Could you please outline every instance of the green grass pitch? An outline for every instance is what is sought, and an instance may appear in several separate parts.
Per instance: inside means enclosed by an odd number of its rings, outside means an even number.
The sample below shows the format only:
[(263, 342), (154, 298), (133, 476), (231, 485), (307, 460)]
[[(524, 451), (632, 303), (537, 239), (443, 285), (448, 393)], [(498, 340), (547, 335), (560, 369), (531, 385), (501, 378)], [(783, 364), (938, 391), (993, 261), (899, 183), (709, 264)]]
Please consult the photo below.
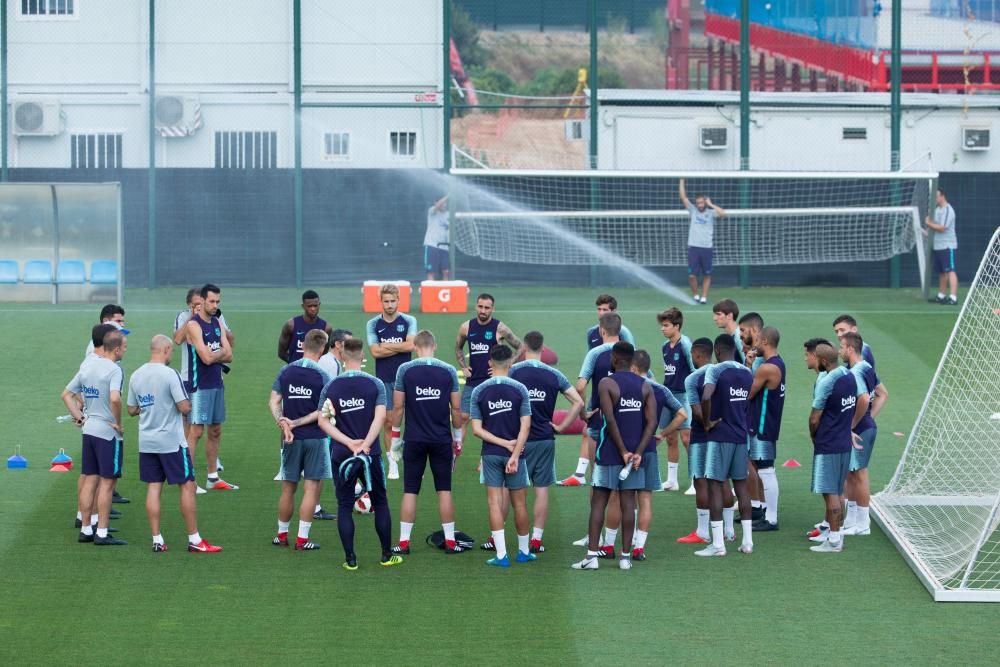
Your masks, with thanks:
[[(441, 663), (458, 660), (552, 663), (717, 664), (728, 659), (769, 664), (835, 663), (877, 664), (994, 663), (1000, 605), (936, 604), (878, 528), (870, 537), (848, 538), (842, 555), (811, 554), (803, 534), (822, 514), (822, 502), (808, 492), (811, 453), (806, 424), (812, 378), (802, 362), (801, 342), (811, 336), (832, 336), (831, 319), (842, 311), (856, 314), (890, 393), (873, 458), (872, 489), (882, 489), (895, 467), (910, 431), (958, 310), (924, 303), (916, 291), (805, 289), (715, 290), (713, 298), (732, 297), (779, 329), (790, 376), (778, 461), (796, 458), (802, 469), (777, 468), (781, 489), (781, 532), (758, 535), (752, 557), (732, 551), (725, 559), (699, 559), (674, 539), (694, 528), (693, 498), (676, 493), (656, 494), (648, 560), (627, 573), (606, 566), (597, 572), (575, 572), (568, 566), (582, 554), (569, 543), (585, 533), (587, 490), (555, 487), (545, 539), (547, 550), (537, 562), (501, 571), (486, 567), (482, 551), (447, 558), (420, 541), (439, 525), (433, 493), (421, 495), (412, 554), (401, 567), (381, 569), (371, 517), (358, 517), (359, 572), (344, 572), (335, 522), (315, 522), (312, 534), (323, 550), (300, 554), (271, 546), (278, 498), (276, 432), (265, 408), (271, 383), (280, 366), (275, 347), (281, 324), (298, 311), (299, 290), (223, 290), (223, 309), (236, 334), (234, 371), (226, 377), (228, 412), (221, 449), (226, 478), (242, 486), (239, 491), (197, 497), (201, 533), (226, 551), (216, 557), (186, 553), (175, 489), (165, 490), (163, 532), (172, 551), (153, 555), (143, 505), (145, 488), (137, 478), (136, 419), (127, 419), (124, 494), (133, 499), (116, 525), (130, 546), (104, 550), (78, 544), (72, 527), (76, 474), (48, 473), (48, 461), (62, 448), (79, 460), (79, 431), (53, 420), (65, 412), (58, 395), (78, 366), (100, 305), (0, 306), (6, 400), (1, 403), (4, 457), (19, 443), (31, 466), (25, 471), (0, 471), (0, 664), (274, 663), (285, 658), (341, 664)], [(574, 379), (584, 354), (583, 331), (595, 322), (592, 289), (490, 288), (497, 297), (497, 315), (520, 334), (537, 327), (560, 356), (560, 369)], [(183, 289), (129, 290), (126, 305), (131, 336), (124, 366), (129, 373), (147, 360), (149, 338), (167, 332), (183, 301)], [(457, 527), (481, 539), (487, 534), (485, 495), (474, 472), (479, 445), (469, 436), (456, 473)], [(656, 359), (662, 340), (653, 315), (672, 302), (651, 290), (617, 290), (624, 321)], [(362, 335), (367, 316), (360, 312), (360, 289), (323, 289), (323, 317)], [(416, 314), (420, 325), (438, 334), (440, 358), (452, 362), (453, 337), (463, 316)], [(688, 336), (716, 335), (708, 306), (683, 305)], [(562, 477), (573, 470), (580, 440), (575, 436), (559, 438), (557, 471)], [(401, 482), (389, 482), (395, 536)], [(204, 482), (203, 447), (195, 467)], [(508, 549), (516, 543), (512, 523), (508, 525)], [(323, 501), (334, 506), (329, 486)]]

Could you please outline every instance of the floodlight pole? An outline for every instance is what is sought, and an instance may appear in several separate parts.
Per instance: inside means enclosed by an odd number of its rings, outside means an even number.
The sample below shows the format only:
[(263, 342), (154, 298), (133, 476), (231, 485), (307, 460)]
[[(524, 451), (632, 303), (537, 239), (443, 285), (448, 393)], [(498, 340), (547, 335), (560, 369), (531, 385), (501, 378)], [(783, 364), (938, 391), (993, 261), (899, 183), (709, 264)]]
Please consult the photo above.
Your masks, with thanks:
[[(156, 271), (156, 254), (157, 250), (156, 235), (156, 132), (155, 128), (156, 120), (156, 83), (155, 24), (156, 0), (148, 0), (148, 61), (148, 117), (147, 121), (148, 129), (147, 207), (148, 257), (147, 261), (148, 273), (148, 288), (153, 289), (157, 286)], [(124, 267), (119, 268), (120, 275), (119, 280), (124, 280)]]
[[(890, 93), (891, 151), (890, 159), (892, 172), (900, 170), (901, 134), (901, 43), (902, 21), (902, 2), (898, 0), (892, 3), (891, 14), (892, 33), (891, 38)], [(890, 287), (897, 289), (900, 285), (900, 260), (898, 254), (890, 259)], [(892, 204), (898, 204), (899, 190), (893, 192)], [(918, 246), (922, 243), (918, 237), (917, 242)]]
[[(741, 0), (740, 7), (740, 171), (750, 170), (750, 61), (751, 57), (750, 46), (750, 0)], [(740, 223), (738, 232), (740, 240), (741, 260), (739, 271), (739, 281), (742, 288), (749, 288), (749, 266), (745, 255), (748, 242), (746, 235), (745, 223)], [(750, 208), (750, 182), (746, 179), (740, 179), (740, 207)]]
[(451, 197), (451, 181), (449, 175), (452, 164), (451, 119), (452, 110), (451, 99), (451, 22), (451, 0), (442, 0), (442, 52), (443, 56), (442, 75), (442, 105), (443, 115), (442, 136), (443, 154), (442, 158), (443, 172), (448, 187), (449, 203), (446, 209), (448, 216), (448, 233), (449, 279), (456, 280), (456, 254), (453, 242), (454, 216), (454, 197)]
[(294, 132), (294, 238), (294, 267), (296, 288), (303, 287), (303, 190), (302, 167), (302, 67), (301, 0), (293, 0), (293, 102)]
[[(598, 31), (597, 27), (598, 13), (598, 0), (589, 0), (588, 15), (590, 45), (588, 79), (588, 85), (590, 90), (589, 119), (589, 144), (588, 149), (589, 169), (598, 169)], [(590, 204), (592, 210), (596, 210), (598, 206), (598, 183), (596, 179), (591, 179), (590, 186)], [(591, 287), (596, 287), (598, 282), (598, 269), (597, 265), (592, 265), (590, 271)]]
[(0, 156), (0, 182), (6, 182), (8, 178), (8, 52), (7, 40), (8, 28), (7, 13), (8, 9), (7, 0), (0, 0)]

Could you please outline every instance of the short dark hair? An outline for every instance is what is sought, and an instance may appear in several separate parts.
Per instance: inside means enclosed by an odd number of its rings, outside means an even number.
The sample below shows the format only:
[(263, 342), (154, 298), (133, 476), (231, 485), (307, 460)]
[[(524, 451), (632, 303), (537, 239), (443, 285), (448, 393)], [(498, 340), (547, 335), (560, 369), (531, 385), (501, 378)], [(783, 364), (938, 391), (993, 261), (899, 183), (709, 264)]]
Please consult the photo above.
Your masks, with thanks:
[(487, 293), (482, 293), (477, 296), (477, 302), (480, 300), (489, 300), (490, 302), (495, 304), (495, 298), (491, 294)]
[(344, 354), (356, 359), (363, 356), (363, 343), (360, 339), (351, 337), (344, 341)]
[(677, 307), (672, 307), (660, 313), (656, 316), (658, 323), (662, 325), (665, 321), (682, 329), (683, 323), (683, 314)]
[(838, 352), (832, 345), (826, 344), (819, 344), (815, 350), (815, 354), (826, 366), (828, 371), (829, 370), (837, 365), (838, 361)]
[(535, 353), (542, 351), (544, 344), (544, 337), (542, 333), (538, 331), (529, 331), (523, 336), (523, 341), (528, 350)]
[(857, 320), (852, 316), (848, 314), (842, 314), (836, 318), (833, 322), (832, 326), (837, 326), (838, 324), (845, 323), (853, 327), (857, 327)]
[(863, 340), (861, 336), (854, 332), (848, 332), (841, 336), (841, 341), (860, 355), (862, 353), (863, 345)]
[(306, 300), (319, 299), (318, 293), (311, 289), (305, 291), (302, 295), (302, 301), (305, 302)]
[(619, 341), (614, 344), (611, 351), (613, 357), (628, 363), (630, 365), (634, 362), (635, 354), (635, 350), (634, 346), (626, 341)]
[(736, 349), (735, 341), (731, 335), (723, 333), (717, 336), (714, 341), (714, 348), (717, 356), (720, 356), (720, 352), (723, 353), (734, 354)]
[(634, 353), (632, 364), (639, 371), (644, 374), (649, 371), (651, 364), (651, 358), (648, 352), (643, 349), (637, 349)]
[(617, 336), (620, 334), (622, 323), (621, 316), (616, 312), (610, 312), (608, 313), (604, 313), (599, 319), (599, 327), (605, 331), (610, 336)]
[(103, 341), (106, 334), (112, 331), (116, 331), (117, 327), (109, 323), (103, 323), (94, 326), (92, 329), (92, 342), (95, 348), (103, 346)]
[(200, 295), (200, 288), (192, 287), (187, 291), (186, 298), (186, 304), (190, 305), (195, 295)]
[(349, 330), (341, 328), (337, 329), (334, 329), (331, 333), (329, 341), (331, 346), (335, 343), (345, 341), (353, 336), (352, 332)]
[(115, 304), (106, 304), (100, 312), (99, 323), (112, 318), (116, 315), (120, 315), (124, 316), (125, 312), (124, 308), (122, 306)]
[(712, 340), (706, 337), (702, 337), (693, 341), (691, 348), (692, 353), (699, 352), (707, 356), (711, 356), (713, 349), (713, 344)]
[(112, 327), (112, 330), (108, 332), (104, 335), (102, 343), (105, 352), (115, 350), (121, 347), (124, 341), (124, 335), (116, 328)]
[(748, 325), (749, 327), (761, 329), (764, 325), (763, 318), (756, 312), (749, 312), (739, 319), (738, 324)]
[(778, 347), (780, 340), (780, 333), (778, 329), (772, 326), (766, 326), (761, 331), (761, 335), (766, 344), (774, 348)]
[(513, 351), (509, 346), (502, 344), (498, 344), (491, 348), (490, 353), (490, 360), (496, 363), (503, 364), (509, 363), (513, 356)]
[(208, 283), (203, 286), (200, 291), (201, 298), (207, 298), (208, 293), (213, 293), (220, 294), (221, 290), (218, 286)]
[(946, 198), (947, 198), (946, 191), (941, 187), (937, 187), (937, 191), (938, 193)]
[(595, 306), (608, 305), (612, 311), (617, 310), (618, 304), (617, 299), (613, 296), (609, 294), (600, 294), (595, 301)]
[(727, 298), (720, 301), (715, 304), (712, 309), (712, 313), (717, 313), (730, 314), (735, 319), (739, 317), (739, 307), (735, 301)]
[(803, 344), (806, 351), (810, 353), (814, 353), (817, 347), (823, 345), (832, 346), (828, 340), (824, 338), (819, 337), (817, 338), (813, 338), (806, 340)]

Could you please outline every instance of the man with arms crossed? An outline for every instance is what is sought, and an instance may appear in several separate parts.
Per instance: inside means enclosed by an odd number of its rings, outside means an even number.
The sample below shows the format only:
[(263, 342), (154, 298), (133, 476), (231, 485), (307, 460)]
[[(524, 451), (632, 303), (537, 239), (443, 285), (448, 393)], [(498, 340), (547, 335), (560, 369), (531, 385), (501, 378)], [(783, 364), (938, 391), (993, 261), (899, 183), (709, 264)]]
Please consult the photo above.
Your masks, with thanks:
[[(92, 516), (95, 492), (98, 518), (96, 535), (89, 521), (82, 525), (78, 542), (92, 542), (97, 545), (123, 545), (128, 543), (108, 534), (112, 492), (121, 463), (118, 441), (122, 434), (121, 411), (121, 393), (124, 382), (124, 374), (118, 363), (124, 356), (127, 344), (125, 336), (118, 330), (105, 333), (102, 352), (87, 359), (62, 393), (62, 399), (76, 423), (82, 426), (82, 460), (81, 471), (84, 481), (79, 490), (79, 506), (82, 518)], [(80, 409), (81, 402), (85, 410)]]
[(216, 553), (222, 551), (221, 547), (210, 544), (200, 536), (197, 525), (196, 490), (193, 468), (184, 436), (181, 415), (190, 411), (191, 404), (178, 372), (169, 367), (173, 349), (173, 341), (165, 335), (155, 335), (150, 344), (150, 360), (134, 372), (129, 381), (127, 400), (127, 410), (130, 416), (139, 416), (139, 453), (140, 479), (147, 484), (146, 510), (152, 533), (152, 551), (157, 553), (168, 551), (160, 529), (161, 497), (164, 482), (178, 486), (180, 491), (180, 509), (188, 534), (188, 551), (195, 553)]
[[(399, 290), (395, 284), (387, 283), (380, 288), (380, 297), (382, 308), (382, 314), (369, 320), (366, 327), (368, 347), (375, 358), (375, 376), (387, 387), (393, 386), (399, 367), (410, 360), (413, 347), (413, 339), (417, 332), (417, 323), (415, 318), (407, 314), (398, 312)], [(394, 480), (399, 478), (398, 462), (399, 458), (398, 450), (402, 443), (398, 429), (391, 429), (386, 421), (385, 442), (389, 466), (388, 478)]]
[(600, 532), (605, 519), (605, 513), (612, 491), (617, 491), (621, 514), (623, 547), (619, 559), (619, 569), (631, 570), (632, 543), (635, 525), (635, 492), (644, 487), (645, 477), (638, 473), (642, 463), (642, 457), (651, 439), (657, 424), (656, 403), (651, 387), (644, 379), (631, 371), (634, 355), (634, 346), (625, 342), (613, 343), (611, 351), (612, 374), (599, 380), (597, 390), (603, 423), (597, 444), (588, 533), (589, 542), (586, 558), (572, 565), (573, 570), (598, 570)]
[[(548, 511), (549, 487), (555, 483), (555, 435), (563, 432), (578, 416), (583, 408), (582, 398), (561, 372), (540, 361), (545, 339), (539, 331), (531, 331), (524, 335), (525, 361), (514, 365), (510, 371), (510, 377), (527, 386), (531, 407), (531, 429), (526, 443), (524, 460), (529, 480), (534, 489), (535, 499), (533, 510), (533, 529), (530, 542), (530, 553), (544, 552), (542, 541)], [(561, 393), (570, 401), (570, 408), (561, 422), (557, 425), (552, 421), (557, 397)]]
[(391, 550), (398, 554), (409, 554), (411, 533), (415, 522), (418, 496), (426, 467), (429, 462), (438, 500), (438, 509), (444, 536), (445, 553), (459, 553), (464, 550), (455, 540), (455, 510), (452, 495), (452, 476), (454, 461), (462, 450), (455, 427), (461, 420), (458, 376), (454, 368), (434, 357), (437, 347), (435, 338), (430, 331), (422, 330), (414, 338), (414, 347), (417, 357), (399, 367), (393, 390), (393, 407), (388, 417), (393, 429), (398, 430), (405, 414), (406, 424), (403, 440), (403, 494), (400, 510), (400, 537), (398, 545)]
[(838, 553), (843, 549), (842, 510), (842, 497), (849, 468), (853, 441), (852, 430), (867, 410), (868, 395), (855, 374), (838, 363), (837, 351), (830, 345), (818, 345), (815, 350), (818, 366), (827, 373), (817, 382), (809, 420), (809, 430), (814, 448), (811, 491), (823, 495), (826, 509), (825, 517), (830, 529), (813, 540), (821, 543), (810, 548), (811, 552)]
[(278, 373), (271, 390), (269, 401), (270, 413), (282, 435), (282, 488), (279, 501), (278, 532), (272, 543), (278, 546), (289, 546), (288, 533), (293, 510), (294, 498), (300, 477), (304, 478), (305, 489), (299, 509), (299, 526), (294, 550), (315, 550), (321, 547), (308, 538), (324, 481), (332, 478), (329, 442), (318, 423), (321, 392), (332, 378), (318, 366), (318, 361), (327, 345), (327, 335), (321, 328), (307, 331), (304, 337), (302, 358), (287, 365)]
[(777, 350), (780, 339), (780, 332), (775, 327), (765, 327), (754, 333), (754, 346), (759, 352), (749, 397), (750, 457), (752, 467), (756, 469), (763, 488), (765, 504), (765, 516), (755, 521), (752, 527), (754, 532), (778, 530), (778, 509), (779, 489), (774, 464), (785, 395), (786, 368)]
[[(695, 304), (706, 304), (711, 281), (714, 239), (714, 225), (716, 218), (726, 216), (726, 211), (712, 203), (709, 198), (701, 194), (696, 194), (694, 204), (687, 198), (685, 179), (680, 179), (679, 186), (680, 200), (690, 215), (690, 222), (688, 238), (688, 262), (689, 284)], [(699, 298), (697, 276), (700, 272), (702, 276), (702, 284), (701, 293)]]
[(385, 568), (403, 563), (403, 558), (391, 551), (391, 518), (378, 440), (385, 421), (387, 410), (387, 395), (381, 380), (360, 370), (363, 358), (362, 340), (352, 338), (344, 342), (345, 371), (323, 388), (319, 398), (320, 407), (329, 399), (334, 414), (320, 413), (319, 424), (323, 431), (331, 437), (331, 460), (338, 504), (338, 529), (345, 555), (344, 569), (354, 572), (358, 567), (354, 546), (355, 525), (352, 513), (355, 500), (355, 484), (362, 479), (372, 501), (375, 528), (381, 547), (381, 564)]
[(497, 555), (487, 561), (488, 565), (505, 568), (510, 566), (505, 539), (505, 494), (509, 494), (509, 502), (513, 506), (518, 545), (517, 562), (524, 563), (536, 560), (536, 556), (530, 552), (529, 537), (529, 523), (526, 502), (527, 473), (522, 456), (531, 426), (531, 407), (527, 387), (508, 376), (513, 354), (512, 350), (505, 345), (496, 345), (489, 351), (490, 377), (476, 387), (470, 398), (471, 421), (473, 434), (482, 440), (481, 469), (484, 484), (486, 488), (491, 537)]

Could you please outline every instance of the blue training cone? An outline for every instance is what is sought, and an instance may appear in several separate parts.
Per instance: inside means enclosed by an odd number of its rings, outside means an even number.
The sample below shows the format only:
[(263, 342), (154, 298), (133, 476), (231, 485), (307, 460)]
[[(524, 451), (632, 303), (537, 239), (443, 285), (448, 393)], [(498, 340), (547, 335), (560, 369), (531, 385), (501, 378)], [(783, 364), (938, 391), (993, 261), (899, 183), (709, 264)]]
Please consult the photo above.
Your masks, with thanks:
[[(60, 448), (58, 454), (52, 459), (50, 471), (63, 472), (70, 470), (73, 466), (73, 459), (65, 453), (64, 449)], [(61, 470), (57, 470), (57, 467), (62, 468)]]
[(7, 469), (24, 469), (28, 467), (28, 462), (20, 453), (20, 444), (15, 449), (15, 454), (7, 459)]

